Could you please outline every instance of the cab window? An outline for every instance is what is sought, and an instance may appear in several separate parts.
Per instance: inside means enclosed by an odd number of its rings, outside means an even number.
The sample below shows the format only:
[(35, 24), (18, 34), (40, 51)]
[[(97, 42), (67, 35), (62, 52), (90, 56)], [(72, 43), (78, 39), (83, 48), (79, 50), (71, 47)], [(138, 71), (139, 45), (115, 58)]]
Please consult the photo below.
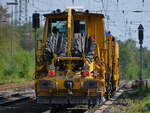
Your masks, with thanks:
[(74, 33), (80, 33), (85, 34), (86, 33), (85, 28), (85, 21), (83, 20), (75, 20), (74, 23)]
[[(58, 33), (65, 33), (66, 35), (67, 31), (67, 19), (49, 19), (48, 22), (48, 28), (47, 32), (48, 30), (47, 34), (48, 34), (55, 33), (53, 34)], [(85, 28), (86, 30), (86, 22), (83, 20), (75, 20), (74, 23), (74, 33), (80, 33), (85, 34), (86, 32)]]
[(47, 30), (48, 32), (47, 33), (48, 35), (52, 33), (67, 33), (67, 19), (49, 19), (48, 22), (48, 26)]

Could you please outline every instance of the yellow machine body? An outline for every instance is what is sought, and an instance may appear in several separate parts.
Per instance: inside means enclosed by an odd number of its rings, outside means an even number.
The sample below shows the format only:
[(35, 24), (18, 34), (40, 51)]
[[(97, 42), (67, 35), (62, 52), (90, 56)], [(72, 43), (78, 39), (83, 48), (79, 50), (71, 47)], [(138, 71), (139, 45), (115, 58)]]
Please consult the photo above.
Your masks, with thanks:
[[(105, 95), (107, 94), (105, 89), (108, 85), (106, 82), (106, 73), (108, 73), (111, 78), (113, 75), (113, 80), (115, 80), (115, 87), (118, 87), (119, 73), (118, 58), (119, 60), (118, 45), (114, 39), (112, 42), (112, 36), (106, 36), (104, 29), (104, 17), (102, 14), (98, 14), (85, 12), (76, 12), (69, 8), (67, 12), (63, 12), (47, 14), (44, 15), (46, 19), (44, 29), (42, 45), (43, 46), (39, 47), (40, 40), (37, 40), (36, 60), (35, 79), (35, 89), (37, 100), (37, 102), (41, 103), (60, 104), (97, 104), (98, 100), (100, 102)], [(52, 56), (51, 62), (45, 60), (45, 53), (44, 53), (48, 38), (48, 33), (52, 34), (54, 30), (53, 23), (57, 20), (61, 21), (64, 20), (68, 23), (63, 27), (67, 28), (66, 32), (67, 38), (67, 52), (66, 56), (59, 56), (54, 52)], [(83, 27), (83, 22), (84, 22), (84, 29), (82, 29), (88, 38), (92, 36), (91, 40), (94, 41), (94, 53), (92, 56), (91, 61), (87, 60), (87, 57), (85, 53), (82, 53), (81, 56), (77, 56), (73, 57), (71, 52), (72, 50), (72, 41), (76, 34), (82, 34), (79, 32), (75, 34), (75, 28), (78, 32), (78, 26), (75, 25), (75, 21), (82, 24), (80, 27)], [(75, 62), (83, 62), (83, 68), (81, 69), (74, 70), (75, 66)], [(64, 61), (64, 70), (58, 69), (56, 62), (60, 61)], [(54, 76), (50, 76), (51, 73)], [(61, 68), (61, 66), (58, 67)]]
[[(106, 66), (106, 82), (107, 80), (109, 81), (105, 83), (108, 85), (110, 85), (111, 89), (114, 90), (118, 87), (119, 83), (119, 48), (118, 43), (117, 43), (115, 38), (111, 35), (110, 34), (106, 36), (106, 60), (105, 58)], [(108, 76), (108, 80), (107, 78)]]

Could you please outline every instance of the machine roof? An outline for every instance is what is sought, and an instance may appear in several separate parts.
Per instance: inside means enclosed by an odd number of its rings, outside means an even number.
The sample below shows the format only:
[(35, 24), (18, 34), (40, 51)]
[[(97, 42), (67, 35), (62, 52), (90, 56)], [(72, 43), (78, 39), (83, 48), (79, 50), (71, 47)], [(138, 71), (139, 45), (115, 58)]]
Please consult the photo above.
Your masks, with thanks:
[[(79, 12), (75, 11), (74, 14), (76, 16), (101, 16), (103, 19), (104, 15), (103, 14), (97, 13), (81, 12)], [(45, 17), (49, 17), (58, 16), (67, 16), (68, 12), (59, 12), (55, 13), (52, 13), (44, 14)]]

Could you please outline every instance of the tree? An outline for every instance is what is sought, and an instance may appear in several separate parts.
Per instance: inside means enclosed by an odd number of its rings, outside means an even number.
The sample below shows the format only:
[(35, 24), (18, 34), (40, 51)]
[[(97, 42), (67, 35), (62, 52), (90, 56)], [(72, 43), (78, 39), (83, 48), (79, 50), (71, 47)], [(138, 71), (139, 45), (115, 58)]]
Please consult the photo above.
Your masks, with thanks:
[(0, 21), (4, 21), (8, 19), (10, 16), (8, 13), (8, 12), (7, 8), (3, 8), (3, 7), (0, 3)]
[[(123, 76), (125, 77), (123, 78), (127, 78), (131, 80), (132, 79), (137, 79), (140, 67), (139, 60), (140, 62), (139, 52), (139, 48), (136, 47), (136, 41), (132, 40), (133, 39), (128, 39), (128, 40), (124, 42), (120, 41), (118, 42), (119, 44), (120, 52), (119, 50), (120, 54), (120, 71), (122, 75)], [(142, 70), (143, 74), (142, 74), (144, 78), (145, 74), (146, 74), (150, 73), (150, 64), (149, 60), (150, 56), (150, 52), (147, 48), (143, 48), (143, 68)]]

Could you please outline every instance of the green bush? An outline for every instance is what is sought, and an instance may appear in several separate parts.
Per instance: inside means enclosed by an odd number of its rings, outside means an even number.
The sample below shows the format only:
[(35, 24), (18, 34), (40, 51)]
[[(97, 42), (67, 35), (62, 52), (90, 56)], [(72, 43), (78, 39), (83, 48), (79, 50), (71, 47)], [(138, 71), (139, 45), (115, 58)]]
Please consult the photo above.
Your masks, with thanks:
[[(8, 34), (7, 36), (9, 37), (5, 37), (3, 32), (2, 34), (0, 29), (0, 62), (0, 84), (4, 82), (4, 83), (7, 82), (14, 83), (28, 80), (32, 80), (34, 71), (34, 48), (30, 49), (30, 51), (28, 50), (23, 49), (19, 42), (22, 41), (23, 43), (24, 39), (25, 38), (20, 38), (22, 33), (23, 32), (17, 31), (17, 27), (14, 32), (13, 49), (13, 57), (11, 57), (11, 45), (10, 38), (11, 38)], [(9, 29), (6, 29), (6, 27), (2, 27), (1, 25), (1, 29), (6, 30), (7, 32), (7, 30), (11, 31), (12, 29), (10, 26)], [(31, 48), (30, 46), (29, 48)]]

